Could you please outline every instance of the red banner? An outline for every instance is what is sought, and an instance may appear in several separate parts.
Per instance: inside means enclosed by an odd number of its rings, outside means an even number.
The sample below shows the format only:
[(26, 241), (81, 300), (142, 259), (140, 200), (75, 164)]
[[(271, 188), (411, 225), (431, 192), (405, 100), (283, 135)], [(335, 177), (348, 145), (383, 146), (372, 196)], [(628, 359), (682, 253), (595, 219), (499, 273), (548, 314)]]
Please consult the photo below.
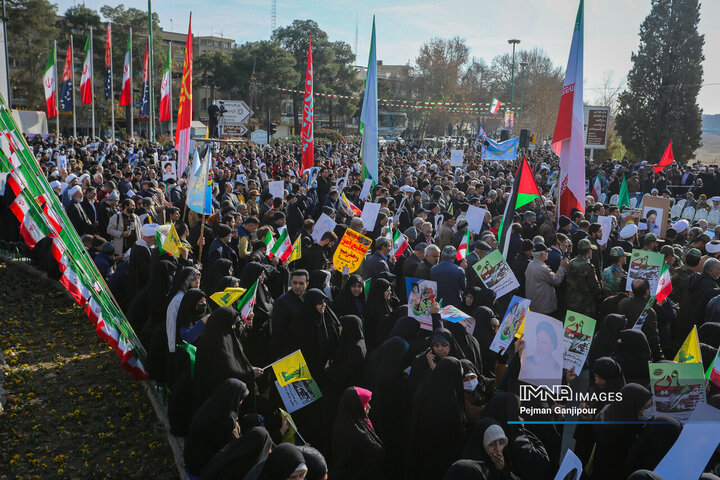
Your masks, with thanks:
[(308, 55), (304, 93), (303, 112), (303, 116), (301, 133), (302, 149), (302, 160), (301, 171), (311, 168), (315, 166), (314, 155), (314, 114), (313, 91), (313, 78), (312, 55), (311, 37), (309, 37)]

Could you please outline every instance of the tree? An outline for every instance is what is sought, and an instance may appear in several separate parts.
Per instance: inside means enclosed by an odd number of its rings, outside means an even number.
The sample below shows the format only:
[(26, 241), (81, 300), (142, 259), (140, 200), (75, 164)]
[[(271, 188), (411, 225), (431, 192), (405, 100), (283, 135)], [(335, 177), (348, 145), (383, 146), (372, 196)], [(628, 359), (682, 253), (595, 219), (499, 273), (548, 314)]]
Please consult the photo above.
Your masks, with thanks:
[(53, 44), (53, 40), (57, 34), (57, 29), (54, 23), (47, 20), (56, 18), (57, 12), (56, 7), (47, 0), (9, 0), (7, 4), (7, 13), (8, 21), (7, 25), (9, 41), (8, 46), (11, 67), (10, 72), (11, 101), (13, 106), (21, 105), (31, 109), (40, 110), (45, 110), (44, 95), (42, 80), (45, 66)]
[(616, 128), (632, 157), (653, 163), (659, 160), (669, 141), (673, 141), (673, 149), (675, 160), (684, 163), (693, 158), (694, 152), (701, 144), (701, 110), (696, 102), (703, 78), (703, 55), (704, 35), (698, 34), (699, 10), (699, 0), (652, 0), (651, 11), (640, 27), (640, 43), (638, 52), (631, 55), (633, 66), (628, 75), (628, 89), (619, 96), (620, 111), (616, 123)]
[(222, 91), (226, 91), (230, 90), (235, 82), (232, 75), (230, 75), (231, 61), (231, 56), (224, 52), (213, 51), (215, 52), (205, 52), (194, 60), (194, 76), (197, 71), (198, 86), (207, 87), (211, 89), (211, 94), (210, 101), (213, 102), (216, 100), (215, 96), (216, 88)]
[[(350, 46), (344, 42), (331, 42), (326, 34), (314, 20), (294, 20), (290, 26), (279, 28), (273, 32), (272, 39), (279, 42), (281, 46), (291, 54), (295, 61), (295, 69), (298, 75), (295, 85), (296, 90), (303, 91), (308, 51), (308, 38), (312, 36), (313, 57), (314, 93), (338, 94), (347, 95), (351, 92), (356, 91), (359, 86), (353, 67), (355, 57)], [(295, 131), (300, 132), (300, 124), (298, 113), (301, 109), (301, 95), (293, 95), (293, 108)], [(331, 99), (316, 96), (315, 111), (316, 117), (322, 107), (327, 106), (330, 117), (334, 103)], [(345, 113), (352, 114), (356, 106), (349, 100), (339, 100), (338, 104)]]

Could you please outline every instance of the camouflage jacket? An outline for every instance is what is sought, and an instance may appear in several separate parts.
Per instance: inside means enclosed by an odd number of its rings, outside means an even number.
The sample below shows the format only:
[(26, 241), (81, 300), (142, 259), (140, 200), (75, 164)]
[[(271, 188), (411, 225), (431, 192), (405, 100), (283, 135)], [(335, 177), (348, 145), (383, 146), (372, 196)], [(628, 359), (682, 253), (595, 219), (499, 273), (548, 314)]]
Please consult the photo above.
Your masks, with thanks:
[(688, 279), (695, 271), (692, 266), (685, 265), (674, 269), (671, 272), (672, 291), (670, 295), (671, 300), (677, 303), (681, 301), (684, 294), (687, 288), (687, 283)]
[(597, 304), (600, 297), (601, 287), (592, 264), (586, 258), (578, 256), (569, 262), (568, 271), (566, 277), (566, 304), (568, 309), (581, 313), (589, 315), (595, 315)]

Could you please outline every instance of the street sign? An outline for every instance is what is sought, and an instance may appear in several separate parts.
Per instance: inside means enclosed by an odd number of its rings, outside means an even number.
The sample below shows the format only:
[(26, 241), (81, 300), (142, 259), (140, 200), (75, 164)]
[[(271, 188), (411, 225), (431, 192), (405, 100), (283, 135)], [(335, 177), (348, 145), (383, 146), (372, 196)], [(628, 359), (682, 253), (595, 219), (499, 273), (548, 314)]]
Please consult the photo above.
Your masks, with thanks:
[(251, 141), (259, 145), (264, 145), (268, 143), (268, 136), (266, 131), (264, 130), (255, 130), (251, 135)]
[(244, 136), (248, 132), (248, 128), (244, 125), (225, 125), (223, 131), (224, 134), (228, 136)]
[(220, 107), (224, 107), (225, 112), (221, 114), (225, 125), (240, 125), (246, 123), (249, 118), (253, 115), (253, 112), (243, 100), (218, 100), (216, 104)]
[(610, 107), (584, 106), (584, 117), (585, 149), (607, 149), (607, 144), (608, 130), (610, 115)]

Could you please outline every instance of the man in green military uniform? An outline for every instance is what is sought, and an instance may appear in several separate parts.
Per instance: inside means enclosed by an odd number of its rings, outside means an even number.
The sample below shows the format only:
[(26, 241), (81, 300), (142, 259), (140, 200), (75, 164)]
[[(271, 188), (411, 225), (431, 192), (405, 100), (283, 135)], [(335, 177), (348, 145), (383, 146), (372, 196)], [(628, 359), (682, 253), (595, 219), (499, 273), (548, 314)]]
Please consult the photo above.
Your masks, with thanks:
[(602, 227), (599, 223), (592, 223), (588, 229), (588, 239), (591, 243), (592, 253), (591, 262), (595, 270), (596, 276), (599, 280), (601, 278), (603, 269), (602, 251), (606, 247), (598, 243), (602, 238), (603, 234)]
[(595, 316), (601, 292), (601, 286), (596, 275), (595, 270), (590, 261), (593, 251), (591, 242), (587, 239), (581, 239), (578, 244), (578, 254), (574, 259), (569, 262), (568, 271), (566, 277), (566, 299), (567, 309), (590, 316)]
[(679, 303), (683, 297), (687, 287), (687, 281), (691, 274), (701, 272), (701, 270), (698, 266), (702, 256), (700, 250), (692, 247), (685, 255), (684, 263), (681, 267), (671, 270), (672, 291), (670, 297), (675, 303)]

